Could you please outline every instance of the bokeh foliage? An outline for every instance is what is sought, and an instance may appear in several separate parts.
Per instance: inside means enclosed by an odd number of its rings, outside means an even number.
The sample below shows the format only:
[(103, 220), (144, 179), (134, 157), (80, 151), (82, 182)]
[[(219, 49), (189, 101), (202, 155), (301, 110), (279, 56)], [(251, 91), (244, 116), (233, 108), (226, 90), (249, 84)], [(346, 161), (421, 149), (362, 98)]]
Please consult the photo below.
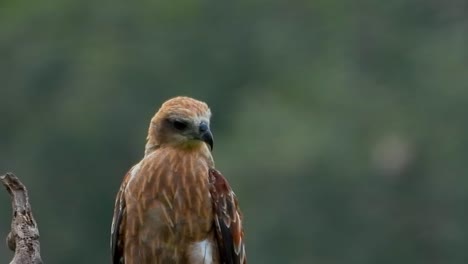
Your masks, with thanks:
[[(188, 95), (207, 101), (212, 108), (216, 166), (227, 176), (238, 195), (245, 215), (249, 263), (413, 263), (465, 263), (468, 258), (468, 177), (468, 126), (466, 121), (468, 96), (468, 2), (459, 0), (331, 1), (161, 1), (47, 0), (43, 1), (5, 0), (0, 3), (0, 167), (3, 172), (14, 171), (29, 187), (33, 209), (40, 227), (43, 259), (48, 263), (108, 263), (110, 224), (115, 194), (125, 172), (142, 157), (148, 121), (163, 101), (175, 95)], [(4, 193), (0, 198), (0, 237), (5, 237), (9, 228), (10, 213), (8, 196)], [(0, 246), (0, 263), (6, 263), (12, 254)]]

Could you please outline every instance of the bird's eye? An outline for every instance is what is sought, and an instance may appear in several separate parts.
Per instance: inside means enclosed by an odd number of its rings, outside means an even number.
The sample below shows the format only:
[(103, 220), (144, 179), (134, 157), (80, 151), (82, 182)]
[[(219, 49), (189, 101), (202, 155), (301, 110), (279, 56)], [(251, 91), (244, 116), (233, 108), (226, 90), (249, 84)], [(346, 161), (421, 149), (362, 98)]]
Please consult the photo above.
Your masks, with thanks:
[(173, 120), (172, 123), (175, 129), (176, 128), (178, 130), (183, 130), (187, 128), (188, 126), (187, 122), (179, 120)]

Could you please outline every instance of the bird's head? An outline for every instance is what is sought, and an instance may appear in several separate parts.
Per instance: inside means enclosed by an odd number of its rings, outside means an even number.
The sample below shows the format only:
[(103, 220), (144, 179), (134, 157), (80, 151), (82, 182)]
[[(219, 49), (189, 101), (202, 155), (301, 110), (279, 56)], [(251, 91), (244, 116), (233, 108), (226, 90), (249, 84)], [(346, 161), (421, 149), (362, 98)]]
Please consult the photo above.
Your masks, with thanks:
[(161, 107), (152, 119), (150, 125), (148, 134), (147, 151), (151, 148), (167, 146), (171, 146), (179, 148), (192, 149), (204, 146), (205, 142), (211, 151), (213, 147), (213, 137), (210, 128), (210, 122), (211, 112), (206, 103), (187, 97), (175, 97), (163, 103)]

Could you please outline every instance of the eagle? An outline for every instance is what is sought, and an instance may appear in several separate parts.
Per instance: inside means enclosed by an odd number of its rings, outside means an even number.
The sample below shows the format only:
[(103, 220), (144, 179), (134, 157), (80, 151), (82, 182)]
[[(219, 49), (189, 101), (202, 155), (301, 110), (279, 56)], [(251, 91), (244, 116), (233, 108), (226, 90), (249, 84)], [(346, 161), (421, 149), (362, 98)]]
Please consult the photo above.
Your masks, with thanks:
[(213, 137), (210, 127), (211, 111), (206, 103), (189, 97), (180, 96), (165, 101), (150, 122), (144, 156), (140, 162), (133, 166), (125, 176), (116, 197), (111, 230), (111, 250), (112, 264), (247, 264), (246, 258), (242, 217), (237, 198), (226, 179), (215, 167), (212, 155)]

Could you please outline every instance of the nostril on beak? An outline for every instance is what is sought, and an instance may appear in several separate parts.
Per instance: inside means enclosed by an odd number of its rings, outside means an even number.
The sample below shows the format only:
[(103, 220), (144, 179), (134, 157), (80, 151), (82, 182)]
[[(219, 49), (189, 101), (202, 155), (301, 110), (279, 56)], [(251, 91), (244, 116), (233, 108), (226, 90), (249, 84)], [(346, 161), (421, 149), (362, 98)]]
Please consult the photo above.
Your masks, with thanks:
[(199, 129), (200, 133), (203, 133), (208, 131), (209, 129), (208, 125), (204, 122), (201, 122), (200, 127), (199, 125)]

